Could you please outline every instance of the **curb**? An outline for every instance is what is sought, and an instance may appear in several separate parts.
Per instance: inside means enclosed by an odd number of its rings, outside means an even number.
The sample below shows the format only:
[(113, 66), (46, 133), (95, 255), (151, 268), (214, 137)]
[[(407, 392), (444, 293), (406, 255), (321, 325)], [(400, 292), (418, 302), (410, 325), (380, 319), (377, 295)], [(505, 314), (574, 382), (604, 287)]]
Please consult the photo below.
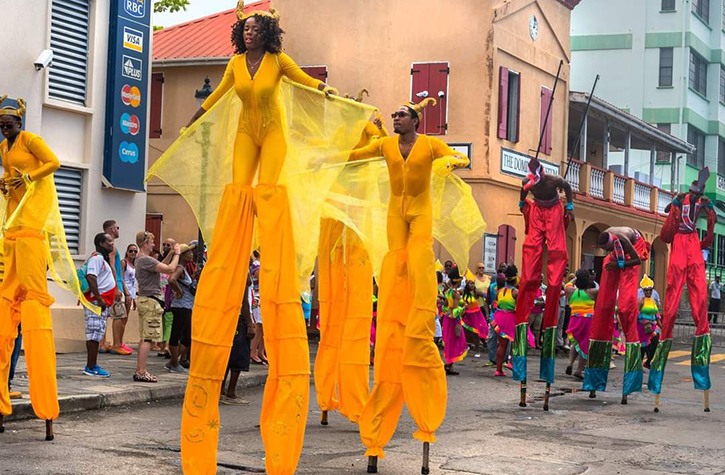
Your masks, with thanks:
[[(156, 401), (180, 399), (184, 397), (187, 382), (180, 384), (144, 389), (135, 388), (108, 393), (96, 393), (59, 397), (60, 415), (120, 406)], [(15, 421), (34, 418), (36, 417), (30, 401), (26, 400), (12, 405), (12, 414), (5, 417), (5, 421)], [(255, 373), (246, 375), (239, 375), (238, 388), (245, 389), (263, 386), (267, 377), (267, 373)]]

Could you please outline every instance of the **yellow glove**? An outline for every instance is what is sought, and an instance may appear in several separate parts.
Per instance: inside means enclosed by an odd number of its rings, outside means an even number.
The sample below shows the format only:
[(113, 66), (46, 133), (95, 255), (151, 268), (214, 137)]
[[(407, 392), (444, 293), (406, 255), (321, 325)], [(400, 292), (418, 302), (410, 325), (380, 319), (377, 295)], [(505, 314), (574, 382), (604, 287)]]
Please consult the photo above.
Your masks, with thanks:
[(331, 95), (339, 96), (339, 90), (331, 86), (327, 86), (323, 88), (322, 92), (328, 97)]
[(447, 177), (451, 173), (453, 169), (467, 166), (469, 164), (469, 160), (465, 158), (458, 156), (448, 156), (435, 160), (433, 163), (433, 172), (442, 177)]

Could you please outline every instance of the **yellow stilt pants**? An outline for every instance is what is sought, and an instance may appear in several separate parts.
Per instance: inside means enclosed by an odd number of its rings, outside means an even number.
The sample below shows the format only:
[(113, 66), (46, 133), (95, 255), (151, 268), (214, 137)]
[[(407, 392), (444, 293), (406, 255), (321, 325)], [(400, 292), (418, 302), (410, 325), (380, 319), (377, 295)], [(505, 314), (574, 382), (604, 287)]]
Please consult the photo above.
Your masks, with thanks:
[(295, 473), (302, 448), (309, 403), (310, 369), (309, 350), (305, 322), (302, 311), (288, 196), (284, 187), (259, 184), (255, 194), (258, 215), (261, 258), (260, 283), (260, 307), (264, 313), (265, 345), (270, 364), (269, 373), (265, 387), (261, 418), (261, 431), (266, 451), (266, 470), (269, 475), (291, 475)]
[(188, 475), (216, 474), (216, 459), (220, 421), (218, 404), (223, 376), (226, 369), (243, 297), (251, 250), (254, 218), (254, 190), (249, 186), (230, 184), (225, 189), (216, 222), (214, 239), (209, 250), (209, 257), (198, 286), (192, 318), (192, 338), (193, 354), (183, 408), (181, 436), (182, 463), (184, 472)]
[(3, 251), (5, 270), (4, 280), (0, 288), (0, 413), (7, 416), (12, 412), (8, 390), (8, 381), (10, 360), (17, 331), (18, 324), (22, 322), (22, 331), (27, 365), (30, 383), (30, 396), (33, 408), (37, 417), (44, 420), (53, 420), (59, 416), (59, 406), (57, 398), (56, 362), (50, 307), (54, 301), (47, 292), (46, 272), (47, 268), (47, 256), (43, 237), (40, 232), (28, 230), (14, 231), (10, 230), (5, 237)]

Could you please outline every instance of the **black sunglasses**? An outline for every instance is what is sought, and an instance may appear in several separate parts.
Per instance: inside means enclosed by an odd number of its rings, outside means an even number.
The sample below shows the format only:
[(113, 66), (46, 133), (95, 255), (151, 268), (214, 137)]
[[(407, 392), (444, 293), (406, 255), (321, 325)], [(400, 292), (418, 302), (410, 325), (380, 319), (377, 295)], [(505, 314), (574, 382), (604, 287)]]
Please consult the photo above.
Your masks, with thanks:
[(398, 118), (402, 118), (406, 116), (408, 116), (412, 115), (406, 112), (401, 112), (397, 111), (393, 113), (392, 112), (391, 117), (394, 119), (400, 117)]

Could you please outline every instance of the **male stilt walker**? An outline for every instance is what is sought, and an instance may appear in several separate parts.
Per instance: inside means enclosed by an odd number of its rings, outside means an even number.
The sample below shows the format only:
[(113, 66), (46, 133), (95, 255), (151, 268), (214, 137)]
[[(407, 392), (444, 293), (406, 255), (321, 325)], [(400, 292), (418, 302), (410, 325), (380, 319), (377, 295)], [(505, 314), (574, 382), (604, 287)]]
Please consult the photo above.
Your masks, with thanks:
[(610, 227), (600, 234), (597, 241), (597, 246), (609, 252), (604, 260), (601, 283), (596, 302), (590, 337), (587, 365), (585, 372), (583, 389), (590, 391), (590, 397), (594, 397), (597, 391), (604, 391), (606, 387), (612, 354), (612, 340), (615, 304), (618, 307), (618, 313), (626, 338), (626, 345), (622, 404), (627, 404), (627, 396), (633, 392), (641, 391), (642, 381), (642, 363), (641, 346), (637, 329), (637, 318), (639, 313), (638, 294), (639, 271), (641, 262), (648, 259), (650, 246), (637, 230), (627, 227)]
[[(513, 372), (513, 379), (521, 382), (521, 397), (520, 406), (526, 406), (526, 372), (528, 319), (540, 282), (544, 244), (547, 248), (547, 284), (546, 301), (550, 303), (546, 307), (543, 321), (544, 333), (540, 370), (540, 378), (547, 383), (547, 390), (544, 409), (548, 411), (548, 395), (554, 379), (555, 346), (558, 315), (558, 303), (560, 296), (562, 282), (568, 260), (565, 229), (569, 222), (574, 219), (571, 185), (561, 176), (545, 174), (543, 167), (537, 159), (532, 159), (529, 163), (530, 174), (523, 182), (519, 206), (524, 216), (526, 233), (523, 249), (521, 282), (516, 307), (516, 329), (513, 350), (514, 367)], [(562, 206), (558, 190), (563, 190), (566, 196), (566, 205)], [(534, 201), (525, 200), (529, 192), (533, 195)]]
[[(709, 370), (711, 347), (712, 343), (707, 315), (707, 290), (704, 258), (701, 250), (710, 248), (714, 238), (715, 212), (711, 201), (702, 195), (710, 172), (706, 166), (700, 173), (697, 181), (692, 183), (688, 194), (679, 194), (665, 210), (669, 214), (659, 237), (665, 242), (671, 244), (665, 298), (665, 308), (663, 322), (663, 332), (651, 366), (647, 388), (655, 395), (655, 412), (659, 412), (658, 406), (665, 367), (672, 342), (672, 333), (682, 295), (684, 284), (687, 283), (688, 292), (693, 318), (696, 328), (691, 357), (691, 369), (695, 390), (704, 390), (704, 410), (709, 413), (709, 392), (711, 385)], [(707, 218), (707, 235), (701, 242), (698, 237), (696, 222), (701, 215)]]

